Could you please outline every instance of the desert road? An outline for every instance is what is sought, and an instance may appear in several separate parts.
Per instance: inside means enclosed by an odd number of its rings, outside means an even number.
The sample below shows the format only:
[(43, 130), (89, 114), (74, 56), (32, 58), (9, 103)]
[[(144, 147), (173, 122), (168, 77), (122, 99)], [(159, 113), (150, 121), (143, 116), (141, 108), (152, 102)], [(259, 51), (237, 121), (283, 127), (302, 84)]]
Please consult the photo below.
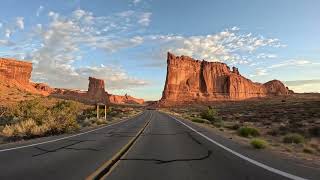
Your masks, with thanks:
[[(131, 119), (79, 134), (44, 138), (18, 143), (9, 144), (0, 146), (0, 179), (89, 179), (100, 173), (99, 178), (114, 180), (138, 180), (142, 179), (163, 180), (173, 180), (184, 179), (207, 180), (221, 179), (225, 180), (234, 179), (254, 180), (301, 179), (320, 179), (320, 170), (315, 168), (306, 166), (288, 159), (281, 158), (274, 154), (267, 152), (254, 150), (248, 146), (240, 145), (189, 122), (157, 111), (148, 110)], [(110, 163), (117, 155), (119, 158)], [(105, 170), (105, 165), (108, 165), (109, 169)]]

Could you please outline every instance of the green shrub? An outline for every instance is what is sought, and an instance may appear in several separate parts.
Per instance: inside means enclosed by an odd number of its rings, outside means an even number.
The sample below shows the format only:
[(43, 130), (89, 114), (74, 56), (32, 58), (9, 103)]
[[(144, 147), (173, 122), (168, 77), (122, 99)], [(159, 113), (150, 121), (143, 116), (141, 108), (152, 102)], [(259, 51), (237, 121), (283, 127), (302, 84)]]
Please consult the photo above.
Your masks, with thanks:
[(79, 111), (79, 107), (77, 103), (72, 101), (60, 101), (52, 108), (51, 113), (52, 118), (49, 121), (50, 128), (53, 134), (60, 133), (75, 131), (75, 130), (79, 129), (79, 126), (76, 120)]
[(240, 124), (236, 123), (230, 123), (232, 124), (228, 123), (223, 126), (226, 128), (232, 130), (238, 130), (240, 128)]
[(302, 135), (295, 133), (291, 134), (288, 134), (284, 136), (283, 141), (285, 143), (292, 143), (299, 144), (304, 142), (305, 140), (305, 139)]
[(250, 144), (255, 148), (258, 149), (262, 149), (266, 148), (268, 143), (264, 140), (263, 139), (259, 139), (255, 138), (256, 139), (251, 140)]
[(258, 129), (250, 127), (242, 127), (238, 130), (238, 134), (243, 137), (256, 137), (260, 135), (259, 131), (258, 130)]
[(25, 101), (21, 102), (13, 113), (14, 117), (18, 118), (18, 122), (12, 122), (6, 125), (1, 132), (2, 135), (8, 138), (29, 138), (41, 136), (59, 134), (73, 131), (78, 130), (79, 126), (76, 120), (79, 111), (79, 107), (77, 103), (69, 101), (63, 101), (57, 102), (52, 108), (48, 108), (41, 104), (37, 98), (33, 100)]
[(193, 122), (200, 123), (211, 123), (206, 120), (201, 118), (200, 118), (191, 118), (192, 123)]
[(316, 137), (320, 137), (320, 125), (316, 126), (309, 128), (309, 132), (311, 136)]
[(305, 147), (303, 150), (304, 153), (313, 154), (314, 152), (314, 150), (308, 147)]
[(208, 108), (200, 113), (201, 118), (206, 119), (212, 122), (215, 121), (220, 120), (222, 119), (218, 116), (218, 112), (216, 110), (209, 106)]
[(45, 118), (46, 120), (48, 108), (41, 104), (41, 102), (39, 98), (37, 98), (35, 99), (23, 101), (17, 105), (19, 106), (17, 107), (16, 107), (13, 115), (19, 119), (20, 121), (24, 121), (29, 119), (33, 119), (37, 124), (41, 123)]
[(220, 127), (224, 127), (224, 120), (223, 122), (220, 118), (220, 120), (213, 121), (212, 123), (215, 127), (220, 128)]

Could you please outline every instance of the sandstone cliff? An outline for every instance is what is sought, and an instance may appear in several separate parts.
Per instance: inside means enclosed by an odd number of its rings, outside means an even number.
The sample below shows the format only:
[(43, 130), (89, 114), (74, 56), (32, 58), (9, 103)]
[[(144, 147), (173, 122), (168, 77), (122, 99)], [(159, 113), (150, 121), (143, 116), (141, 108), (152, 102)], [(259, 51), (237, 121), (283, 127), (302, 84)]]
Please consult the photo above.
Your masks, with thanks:
[(220, 100), (239, 100), (256, 97), (264, 97), (270, 95), (288, 95), (288, 89), (280, 81), (274, 80), (265, 84), (255, 83), (241, 75), (237, 68), (233, 67), (232, 70), (224, 63), (216, 62), (211, 62), (196, 60), (186, 56), (176, 56), (168, 52), (167, 63), (167, 75), (163, 93), (160, 103), (162, 105), (167, 105), (180, 103), (199, 102), (210, 102)]
[(30, 81), (32, 70), (32, 63), (25, 62), (12, 59), (0, 58), (0, 81), (1, 85), (0, 88), (4, 89), (4, 87), (7, 92), (9, 89), (14, 87), (32, 94), (40, 94), (46, 96), (51, 96), (64, 99), (73, 100), (81, 102), (88, 104), (93, 104), (100, 103), (107, 104), (111, 103), (116, 104), (143, 104), (145, 100), (135, 98), (127, 95), (123, 96), (108, 94), (105, 90), (105, 85), (104, 80), (99, 79), (91, 77), (89, 77), (89, 82), (88, 91), (84, 91), (68, 89), (58, 88), (53, 88), (46, 84), (42, 83), (34, 83)]
[(89, 77), (89, 82), (88, 91), (73, 90), (69, 89), (56, 88), (49, 94), (52, 96), (58, 98), (72, 100), (77, 101), (88, 104), (96, 104), (98, 103), (107, 104), (109, 103), (108, 94), (109, 93), (105, 92), (105, 87), (104, 80), (99, 79), (91, 77)]
[(144, 104), (144, 99), (141, 99), (135, 98), (126, 94), (124, 96), (114, 95), (110, 94), (109, 99), (110, 102), (116, 104)]
[(21, 84), (28, 84), (31, 76), (32, 68), (32, 63), (25, 62), (13, 60), (14, 59), (0, 58), (0, 79), (1, 81), (10, 80), (14, 80)]

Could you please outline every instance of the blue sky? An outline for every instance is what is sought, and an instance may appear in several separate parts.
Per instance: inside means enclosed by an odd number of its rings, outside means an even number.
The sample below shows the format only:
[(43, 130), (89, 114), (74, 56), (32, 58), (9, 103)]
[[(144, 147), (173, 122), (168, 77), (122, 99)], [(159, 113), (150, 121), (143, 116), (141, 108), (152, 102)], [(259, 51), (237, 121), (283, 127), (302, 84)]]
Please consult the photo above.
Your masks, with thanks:
[(86, 89), (88, 76), (94, 76), (105, 80), (108, 92), (118, 94), (128, 94), (150, 100), (160, 99), (164, 84), (166, 71), (166, 52), (170, 51), (178, 55), (188, 55), (198, 59), (205, 59), (209, 61), (220, 61), (239, 68), (241, 74), (257, 82), (264, 82), (274, 79), (282, 80), (292, 89), (298, 92), (320, 92), (320, 14), (319, 10), (320, 1), (314, 0), (270, 0), (266, 1), (258, 0), (226, 0), (222, 1), (206, 0), (96, 0), (89, 1), (71, 0), (42, 1), (38, 0), (21, 1), (15, 0), (2, 0), (0, 10), (0, 57), (11, 57), (33, 62), (34, 66), (32, 80), (38, 82), (45, 82), (54, 87)]

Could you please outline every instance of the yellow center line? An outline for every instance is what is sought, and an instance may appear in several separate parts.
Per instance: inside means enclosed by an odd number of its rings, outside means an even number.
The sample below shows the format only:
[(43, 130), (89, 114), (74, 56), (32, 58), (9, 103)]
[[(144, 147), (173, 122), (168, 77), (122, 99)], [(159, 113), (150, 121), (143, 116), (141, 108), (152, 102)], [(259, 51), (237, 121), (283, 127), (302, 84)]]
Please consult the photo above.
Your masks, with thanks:
[(122, 157), (126, 155), (133, 146), (139, 137), (143, 132), (149, 124), (151, 120), (152, 116), (152, 114), (151, 113), (150, 118), (145, 124), (141, 130), (124, 146), (113, 156), (109, 160), (102, 164), (99, 168), (86, 178), (86, 180), (92, 180), (103, 179), (110, 174), (111, 171), (117, 166), (119, 161), (121, 158)]

